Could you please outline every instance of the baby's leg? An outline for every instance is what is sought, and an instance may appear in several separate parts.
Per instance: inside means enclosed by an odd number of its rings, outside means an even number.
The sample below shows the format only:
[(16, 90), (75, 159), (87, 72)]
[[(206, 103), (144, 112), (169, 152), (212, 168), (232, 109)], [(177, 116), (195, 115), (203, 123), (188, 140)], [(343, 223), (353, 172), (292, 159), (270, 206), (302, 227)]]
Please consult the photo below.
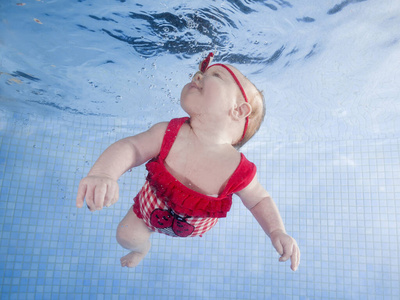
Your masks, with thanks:
[(136, 267), (145, 256), (146, 256), (150, 249), (150, 243), (149, 238), (152, 232), (145, 224), (140, 218), (138, 218), (131, 207), (127, 214), (124, 218), (120, 223), (117, 230), (117, 235), (116, 237), (119, 244), (123, 247), (131, 251), (129, 254), (121, 258), (121, 267)]

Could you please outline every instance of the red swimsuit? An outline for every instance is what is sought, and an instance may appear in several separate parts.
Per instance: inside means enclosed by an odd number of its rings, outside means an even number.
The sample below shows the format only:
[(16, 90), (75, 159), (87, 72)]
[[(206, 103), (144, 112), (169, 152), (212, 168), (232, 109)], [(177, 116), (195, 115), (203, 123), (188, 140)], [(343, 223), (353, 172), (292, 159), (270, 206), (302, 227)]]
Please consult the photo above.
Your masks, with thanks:
[(192, 190), (184, 185), (172, 176), (165, 167), (164, 162), (176, 138), (181, 127), (189, 118), (174, 119), (169, 122), (162, 144), (160, 154), (148, 162), (146, 166), (148, 173), (147, 179), (142, 189), (134, 199), (134, 203), (133, 210), (139, 218), (143, 219), (145, 223), (151, 230), (172, 236), (189, 237), (201, 235), (209, 230), (217, 223), (218, 219), (225, 217), (232, 204), (232, 194), (238, 192), (245, 188), (253, 179), (256, 173), (256, 166), (247, 160), (243, 154), (241, 154), (241, 160), (238, 166), (228, 181), (227, 185), (218, 197), (208, 196)]

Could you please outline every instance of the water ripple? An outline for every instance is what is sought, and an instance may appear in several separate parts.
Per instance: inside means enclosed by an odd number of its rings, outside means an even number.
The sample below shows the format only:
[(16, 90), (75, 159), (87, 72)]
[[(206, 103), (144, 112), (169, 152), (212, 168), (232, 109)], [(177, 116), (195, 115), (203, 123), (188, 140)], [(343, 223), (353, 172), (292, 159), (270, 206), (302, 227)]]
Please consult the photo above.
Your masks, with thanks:
[[(116, 39), (131, 45), (140, 54), (146, 57), (151, 57), (163, 52), (167, 52), (175, 55), (184, 53), (188, 56), (206, 51), (216, 47), (222, 48), (226, 45), (227, 39), (227, 33), (219, 29), (227, 26), (237, 29), (236, 25), (225, 13), (215, 10), (215, 8), (207, 8), (193, 12), (174, 14), (169, 12), (157, 13), (144, 13), (130, 12), (127, 16), (119, 15), (119, 17), (131, 19), (134, 25), (135, 30), (130, 30), (115, 28), (111, 30), (105, 28), (101, 29), (110, 36)], [(96, 17), (97, 20), (108, 20), (111, 18)]]
[[(106, 11), (104, 15), (89, 14), (89, 18), (97, 21), (100, 26), (99, 30), (112, 38), (129, 45), (141, 56), (147, 58), (158, 56), (166, 53), (175, 56), (179, 59), (188, 58), (210, 51), (215, 51), (222, 54), (218, 59), (232, 64), (236, 63), (270, 65), (278, 61), (288, 47), (290, 53), (286, 53), (285, 58), (294, 54), (306, 59), (315, 55), (316, 44), (304, 45), (304, 49), (296, 48), (295, 52), (292, 44), (277, 44), (275, 39), (287, 35), (289, 40), (291, 39), (290, 33), (295, 27), (294, 21), (306, 25), (315, 23), (316, 19), (308, 14), (290, 18), (285, 17), (287, 24), (280, 19), (288, 13), (287, 9), (294, 13), (292, 4), (288, 1), (280, 0), (269, 1), (261, 0), (227, 0), (216, 4), (211, 2), (208, 6), (195, 8), (185, 4), (170, 8), (165, 4), (157, 10), (147, 10), (145, 4), (136, 4), (137, 10), (127, 12), (119, 11)], [(349, 4), (366, 1), (367, 0), (345, 0), (328, 10), (328, 14), (336, 14)], [(94, 31), (87, 24), (77, 24), (82, 30)], [(265, 16), (265, 24), (253, 23), (252, 21), (260, 18), (260, 16)], [(251, 52), (245, 50), (252, 44), (256, 45)], [(245, 33), (243, 27), (248, 28)], [(301, 49), (301, 53), (296, 53)]]
[[(212, 5), (194, 10), (183, 6), (176, 7), (173, 12), (149, 12), (142, 11), (125, 13), (113, 12), (111, 16), (103, 16), (89, 15), (89, 17), (104, 24), (100, 30), (116, 40), (132, 46), (135, 51), (144, 57), (152, 57), (166, 53), (174, 55), (179, 58), (187, 58), (210, 51), (216, 51), (223, 54), (219, 59), (231, 63), (271, 64), (277, 61), (281, 56), (286, 47), (282, 45), (266, 49), (269, 43), (265, 41), (261, 43), (257, 39), (249, 42), (257, 45), (258, 51), (250, 54), (242, 52), (243, 43), (239, 48), (235, 45), (240, 41), (234, 37), (243, 34), (241, 16), (230, 15), (225, 3), (224, 9)], [(260, 13), (246, 4), (246, 1), (226, 1), (234, 11), (245, 14)], [(291, 3), (284, 1), (275, 1), (276, 5), (269, 4), (262, 1), (250, 1), (253, 7), (256, 4), (265, 6), (274, 11), (281, 7), (291, 7)], [(261, 25), (253, 30), (249, 29), (244, 39), (253, 39), (258, 36), (262, 39), (269, 35)], [(311, 17), (302, 17), (301, 22), (313, 22)], [(93, 30), (84, 25), (77, 25), (83, 30)]]
[(350, 4), (362, 2), (366, 1), (368, 0), (346, 0), (342, 2), (341, 3), (336, 5), (326, 13), (330, 15), (331, 15), (335, 14), (339, 12), (344, 8)]
[(32, 75), (24, 73), (25, 72), (18, 71), (16, 71), (9, 75), (11, 75), (15, 77), (22, 77), (31, 81), (36, 81), (34, 82), (40, 81), (40, 79)]
[(272, 64), (278, 60), (282, 55), (285, 49), (285, 46), (281, 46), (279, 49), (274, 52), (271, 56), (267, 57), (261, 57), (246, 55), (235, 53), (229, 53), (223, 54), (218, 56), (218, 60), (224, 62), (231, 62), (243, 64), (263, 64), (265, 65)]

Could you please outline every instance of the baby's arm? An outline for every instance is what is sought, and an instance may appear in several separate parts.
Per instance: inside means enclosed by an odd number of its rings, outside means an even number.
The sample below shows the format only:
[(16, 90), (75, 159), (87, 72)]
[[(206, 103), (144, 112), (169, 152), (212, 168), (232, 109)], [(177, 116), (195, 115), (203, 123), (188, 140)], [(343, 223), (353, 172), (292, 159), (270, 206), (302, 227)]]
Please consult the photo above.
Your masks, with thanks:
[(291, 268), (294, 272), (299, 265), (300, 259), (300, 251), (296, 242), (293, 238), (286, 234), (285, 228), (277, 207), (273, 200), (268, 193), (257, 180), (257, 176), (255, 176), (252, 182), (243, 190), (237, 193), (244, 205), (248, 208), (265, 232), (270, 238), (273, 245), (277, 251), (281, 256), (279, 260), (284, 261), (291, 259)]
[(77, 207), (82, 207), (85, 199), (88, 207), (91, 211), (100, 210), (105, 206), (109, 206), (117, 202), (119, 195), (119, 190), (117, 181), (120, 176), (130, 169), (140, 165), (159, 154), (163, 137), (165, 133), (168, 123), (160, 123), (155, 125), (147, 131), (137, 135), (120, 140), (113, 144), (104, 151), (93, 166), (86, 177), (82, 179), (79, 185), (76, 202)]

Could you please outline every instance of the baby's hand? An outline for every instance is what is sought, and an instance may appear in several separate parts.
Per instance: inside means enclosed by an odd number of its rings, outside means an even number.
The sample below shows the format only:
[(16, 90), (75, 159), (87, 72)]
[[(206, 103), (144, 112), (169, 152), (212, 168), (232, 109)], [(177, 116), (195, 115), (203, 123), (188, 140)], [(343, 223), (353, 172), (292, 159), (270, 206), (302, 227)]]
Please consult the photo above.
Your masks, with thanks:
[(271, 241), (273, 245), (277, 251), (281, 256), (278, 260), (282, 262), (287, 261), (290, 257), (291, 261), (291, 270), (296, 271), (300, 262), (300, 251), (298, 246), (295, 240), (290, 236), (280, 230), (275, 230), (270, 235)]
[(86, 199), (86, 204), (90, 211), (101, 210), (104, 206), (108, 207), (113, 204), (116, 203), (119, 197), (119, 190), (118, 183), (114, 180), (108, 177), (102, 176), (87, 176), (81, 180), (79, 185), (78, 190), (76, 201), (76, 206), (80, 209), (83, 205), (85, 197)]

